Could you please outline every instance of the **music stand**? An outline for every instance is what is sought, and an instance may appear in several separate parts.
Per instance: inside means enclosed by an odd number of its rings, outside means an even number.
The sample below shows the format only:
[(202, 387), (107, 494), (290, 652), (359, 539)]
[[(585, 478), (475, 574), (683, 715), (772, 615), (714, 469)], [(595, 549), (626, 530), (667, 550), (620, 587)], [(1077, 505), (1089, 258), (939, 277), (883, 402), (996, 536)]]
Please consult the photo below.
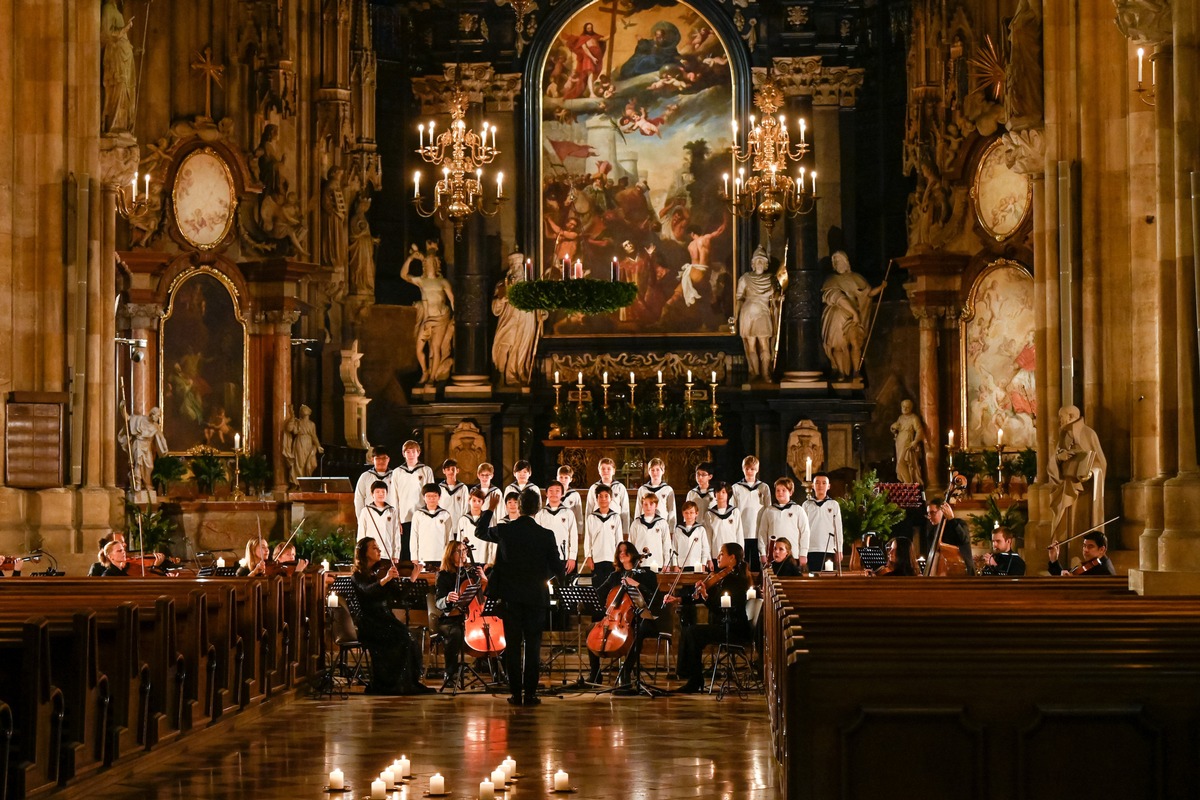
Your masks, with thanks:
[[(625, 586), (636, 611), (633, 617), (633, 644), (629, 653), (625, 656), (620, 672), (627, 676), (629, 683), (628, 689), (619, 685), (614, 691), (615, 694), (645, 695), (651, 698), (668, 695), (667, 691), (649, 682), (644, 676), (644, 669), (641, 663), (641, 649), (644, 642), (641, 636), (641, 626), (650, 620), (658, 619), (650, 612), (654, 596), (647, 600), (638, 586)], [(636, 654), (637, 658), (636, 663), (631, 663)]]
[(402, 580), (398, 585), (395, 596), (391, 600), (390, 607), (404, 609), (405, 615), (405, 624), (409, 625), (409, 614), (412, 609), (427, 609), (426, 597), (429, 591), (429, 582), (423, 578), (416, 580)]
[[(592, 615), (603, 609), (594, 586), (576, 583), (557, 587), (558, 594), (563, 607), (577, 616), (577, 643), (576, 648), (579, 659), (579, 675), (575, 684), (551, 689), (551, 692), (569, 689), (576, 689), (592, 685), (585, 678), (583, 671), (583, 655), (586, 650), (586, 643), (583, 637), (581, 620), (584, 614)], [(566, 671), (564, 666), (564, 682)], [(553, 661), (551, 657), (551, 669)]]
[(859, 547), (858, 551), (863, 567), (872, 571), (876, 571), (885, 565), (886, 561), (886, 555), (883, 547)]

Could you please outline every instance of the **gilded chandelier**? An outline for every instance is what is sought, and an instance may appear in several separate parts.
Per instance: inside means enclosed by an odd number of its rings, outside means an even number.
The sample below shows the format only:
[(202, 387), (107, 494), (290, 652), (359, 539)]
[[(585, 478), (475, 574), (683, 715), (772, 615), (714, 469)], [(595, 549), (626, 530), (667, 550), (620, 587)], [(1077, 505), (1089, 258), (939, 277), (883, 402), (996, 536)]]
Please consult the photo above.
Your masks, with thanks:
[(484, 122), (479, 132), (469, 129), (464, 119), (468, 101), (462, 89), (456, 89), (451, 102), (451, 123), (449, 129), (435, 135), (435, 123), (430, 120), (427, 145), (424, 124), (419, 125), (420, 145), (416, 152), (428, 163), (442, 169), (442, 178), (435, 182), (432, 209), (427, 209), (422, 205), (421, 172), (415, 171), (413, 204), (422, 218), (437, 215), (441, 220), (449, 219), (454, 225), (456, 239), (460, 239), (464, 221), (469, 214), (477, 212), (488, 217), (495, 215), (506, 198), (503, 194), (503, 172), (497, 172), (495, 202), (489, 210), (485, 204), (482, 167), (492, 162), (500, 152), (495, 147), (496, 126)]
[[(739, 146), (738, 123), (733, 119), (732, 174), (726, 172), (721, 196), (731, 212), (741, 217), (750, 217), (756, 213), (769, 232), (785, 213), (790, 216), (810, 213), (815, 207), (817, 174), (800, 167), (794, 178), (788, 172), (790, 164), (800, 162), (811, 148), (805, 140), (805, 121), (800, 119), (800, 142), (793, 147), (788, 132), (784, 115), (774, 116), (782, 104), (782, 92), (773, 80), (769, 78), (755, 93), (755, 105), (763, 115), (760, 122), (752, 114), (744, 145)], [(746, 175), (746, 168), (738, 165), (749, 162), (750, 174)]]

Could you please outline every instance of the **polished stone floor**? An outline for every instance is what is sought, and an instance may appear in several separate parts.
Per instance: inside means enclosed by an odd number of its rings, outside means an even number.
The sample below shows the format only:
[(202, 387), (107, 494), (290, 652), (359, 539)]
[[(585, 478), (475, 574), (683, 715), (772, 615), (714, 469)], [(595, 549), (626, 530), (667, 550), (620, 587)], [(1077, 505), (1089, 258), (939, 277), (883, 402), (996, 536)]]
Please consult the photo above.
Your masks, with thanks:
[[(445, 775), (451, 799), (477, 798), (479, 782), (507, 756), (515, 758), (520, 779), (501, 798), (512, 800), (552, 797), (553, 773), (565, 769), (579, 793), (562, 797), (742, 800), (763, 800), (780, 797), (762, 694), (721, 699), (708, 695), (655, 698), (578, 695), (548, 698), (538, 707), (511, 707), (502, 696), (472, 694), (382, 698), (355, 693), (346, 699), (298, 699), (212, 734), (197, 734), (172, 755), (145, 758), (135, 771), (87, 793), (95, 800), (189, 798), (368, 798), (371, 779), (401, 754), (412, 760), (415, 780), (405, 791), (387, 795), (404, 800), (421, 798), (434, 771)], [(342, 768), (352, 792), (333, 796), (322, 792), (329, 770)]]

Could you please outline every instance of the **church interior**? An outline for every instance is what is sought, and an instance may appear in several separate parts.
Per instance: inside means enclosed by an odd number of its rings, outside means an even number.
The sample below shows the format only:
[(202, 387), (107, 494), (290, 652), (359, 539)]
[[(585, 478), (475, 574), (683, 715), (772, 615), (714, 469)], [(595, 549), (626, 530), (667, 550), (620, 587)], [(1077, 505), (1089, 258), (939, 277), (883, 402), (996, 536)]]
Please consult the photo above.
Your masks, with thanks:
[[(904, 788), (933, 797), (1069, 796), (1200, 797), (1187, 765), (1197, 752), (1200, 596), (1200, 9), (1194, 0), (382, 0), (0, 0), (9, 51), (0, 78), (0, 324), (11, 345), (0, 361), (0, 646), (14, 657), (2, 670), (3, 798), (31, 796), (317, 796), (340, 762), (366, 797), (366, 773), (405, 742), (432, 772), (443, 735), (469, 743), (443, 762), (462, 798), (510, 745), (530, 771), (509, 798), (570, 766), (585, 797), (869, 797)], [(351, 563), (381, 453), (394, 470), (428, 464), (426, 482), (475, 487), (490, 467), (497, 488), (562, 480), (579, 503), (598, 482), (664, 494), (670, 525), (707, 482), (755, 487), (744, 460), (753, 455), (768, 507), (782, 478), (797, 505), (829, 498), (841, 509), (835, 545), (811, 541), (805, 578), (777, 578), (747, 550), (763, 602), (752, 647), (706, 654), (714, 695), (722, 668), (739, 683), (733, 698), (594, 699), (512, 711), (495, 697), (366, 699), (343, 663), (327, 595)], [(918, 571), (952, 560), (944, 581), (871, 581), (869, 534), (912, 543)], [(85, 577), (113, 532), (123, 532), (137, 575), (176, 558), (179, 576), (111, 584)], [(249, 540), (289, 546), (313, 566), (303, 575), (232, 578)], [(1094, 765), (1098, 745), (1123, 757), (1071, 782), (1045, 750), (1064, 745)], [(995, 531), (1003, 530), (1027, 577), (995, 579)], [(417, 600), (425, 659), (436, 663), (434, 612)], [(668, 541), (648, 562), (666, 578), (681, 555)], [(942, 555), (943, 517), (962, 528), (962, 547)], [(626, 775), (610, 776), (599, 758), (626, 747)], [(644, 733), (658, 718), (674, 730), (665, 749)], [(580, 511), (578, 567), (591, 560)], [(423, 771), (394, 797), (428, 789)], [(1100, 581), (1057, 580), (1101, 568)], [(683, 730), (712, 738), (681, 748)]]

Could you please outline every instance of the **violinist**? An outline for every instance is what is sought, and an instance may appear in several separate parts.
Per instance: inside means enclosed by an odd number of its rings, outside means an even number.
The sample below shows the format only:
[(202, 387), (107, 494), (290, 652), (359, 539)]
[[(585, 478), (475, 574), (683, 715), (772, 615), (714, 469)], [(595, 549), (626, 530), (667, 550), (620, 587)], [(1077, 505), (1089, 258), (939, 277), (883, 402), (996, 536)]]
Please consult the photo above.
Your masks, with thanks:
[[(657, 591), (657, 579), (651, 570), (638, 567), (642, 557), (631, 542), (622, 541), (617, 544), (612, 563), (616, 566), (615, 571), (611, 572), (604, 581), (596, 586), (596, 595), (605, 601), (616, 587), (623, 585), (637, 588), (648, 605)], [(627, 658), (626, 665), (618, 679), (618, 685), (624, 685), (629, 682), (626, 670), (632, 671), (638, 665), (643, 641), (649, 635), (658, 631), (656, 627), (650, 620), (645, 620), (638, 624), (636, 636)], [(601, 683), (601, 664), (599, 656), (589, 650), (590, 673), (589, 682), (596, 684)]]
[(372, 537), (359, 540), (356, 546), (352, 585), (360, 608), (356, 621), (359, 638), (370, 654), (372, 667), (371, 682), (366, 691), (370, 694), (398, 695), (433, 693), (421, 683), (421, 651), (405, 624), (392, 613), (389, 602), (395, 594), (400, 581), (399, 573), (391, 561), (383, 560), (379, 546)]
[(906, 537), (896, 537), (889, 541), (886, 547), (887, 560), (885, 564), (874, 572), (867, 570), (865, 574), (879, 576), (920, 576), (912, 540)]
[(438, 621), (439, 634), (443, 637), (445, 660), (445, 677), (443, 691), (458, 684), (460, 688), (461, 655), (464, 648), (464, 611), (454, 605), (460, 600), (466, 586), (476, 583), (486, 584), (483, 567), (477, 565), (471, 571), (467, 545), (460, 541), (453, 541), (447, 544), (436, 580), (436, 606), (442, 613)]
[[(746, 612), (746, 592), (750, 585), (747, 575), (742, 546), (736, 544), (724, 544), (719, 551), (716, 563), (717, 570), (704, 581), (696, 584), (693, 602), (702, 603), (709, 609), (709, 622), (705, 624), (693, 624), (683, 629), (680, 645), (678, 674), (687, 681), (677, 692), (682, 693), (697, 693), (703, 690), (703, 675), (702, 654), (705, 646), (721, 642), (742, 643), (750, 640), (752, 631)], [(681, 597), (664, 597), (664, 603), (682, 602)], [(722, 597), (729, 596), (729, 608), (723, 608)]]
[(770, 568), (776, 577), (796, 577), (801, 576), (802, 570), (800, 565), (793, 556), (791, 543), (787, 538), (776, 539), (771, 552), (772, 556), (769, 564)]
[(1095, 576), (1111, 576), (1116, 574), (1115, 568), (1107, 555), (1107, 536), (1099, 530), (1083, 534), (1080, 564), (1069, 570), (1065, 569), (1058, 563), (1059, 549), (1058, 544), (1052, 544), (1049, 548), (1049, 559), (1048, 570), (1051, 575), (1074, 576), (1080, 575)]
[(104, 553), (104, 548), (111, 542), (115, 540), (124, 544), (125, 540), (124, 533), (120, 531), (113, 531), (101, 538), (98, 543), (98, 560), (89, 568), (88, 577), (98, 577), (103, 576), (110, 563)]
[(944, 518), (946, 523), (942, 535), (942, 544), (957, 547), (960, 553), (968, 575), (975, 574), (969, 534), (966, 524), (961, 520), (955, 518), (952, 507), (949, 503), (929, 502), (927, 506), (926, 523), (922, 532), (922, 544), (926, 547), (936, 539), (938, 529)]
[(270, 547), (266, 539), (260, 536), (255, 536), (247, 541), (244, 557), (236, 574), (237, 577), (243, 577), (262, 576), (266, 575), (271, 553)]
[(10, 577), (21, 577), (21, 559), (17, 557), (4, 556), (0, 555), (0, 577), (4, 577), (4, 570), (10, 571)]
[(306, 559), (298, 559), (295, 546), (290, 542), (281, 542), (275, 546), (272, 555), (273, 562), (278, 565), (278, 569), (285, 574), (299, 574), (304, 572), (309, 563)]
[(108, 565), (101, 576), (108, 577), (119, 576), (123, 577), (128, 576), (128, 563), (126, 547), (123, 541), (112, 540), (106, 545), (102, 552), (103, 559), (108, 561)]
[(986, 565), (982, 570), (981, 574), (987, 576), (1023, 576), (1026, 571), (1026, 565), (1022, 558), (1015, 552), (1013, 535), (1007, 528), (998, 527), (993, 530), (991, 539), (993, 552), (986, 556)]
[(502, 616), (506, 637), (505, 664), (511, 695), (508, 702), (513, 705), (538, 705), (542, 702), (536, 695), (539, 679), (539, 661), (541, 642), (549, 601), (549, 580), (554, 577), (563, 579), (565, 565), (557, 550), (553, 533), (537, 523), (534, 518), (540, 509), (541, 499), (538, 491), (529, 488), (519, 495), (520, 519), (491, 528), (491, 518), (499, 504), (499, 497), (493, 496), (477, 523), (476, 537), (497, 543), (496, 560), (491, 576), (489, 595), (503, 603)]

